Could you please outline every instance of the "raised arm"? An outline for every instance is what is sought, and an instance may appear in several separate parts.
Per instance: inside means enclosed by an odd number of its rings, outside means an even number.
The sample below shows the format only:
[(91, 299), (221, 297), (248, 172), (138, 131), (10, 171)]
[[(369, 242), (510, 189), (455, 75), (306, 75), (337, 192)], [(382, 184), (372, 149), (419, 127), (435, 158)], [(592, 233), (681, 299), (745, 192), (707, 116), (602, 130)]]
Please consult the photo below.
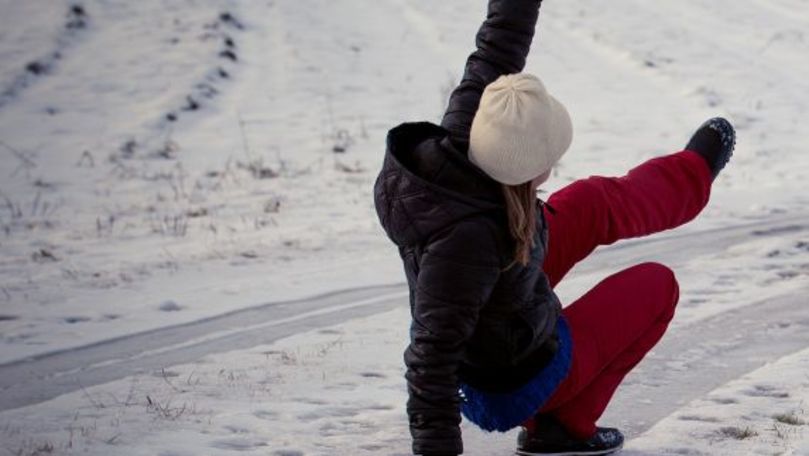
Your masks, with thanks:
[(476, 35), (477, 50), (472, 53), (467, 60), (463, 77), (459, 85), (453, 92), (441, 125), (450, 132), (450, 139), (459, 150), (466, 152), (468, 148), (470, 128), (485, 87), (503, 74), (519, 73), (523, 70), (535, 31), (541, 0), (489, 0), (487, 17)]

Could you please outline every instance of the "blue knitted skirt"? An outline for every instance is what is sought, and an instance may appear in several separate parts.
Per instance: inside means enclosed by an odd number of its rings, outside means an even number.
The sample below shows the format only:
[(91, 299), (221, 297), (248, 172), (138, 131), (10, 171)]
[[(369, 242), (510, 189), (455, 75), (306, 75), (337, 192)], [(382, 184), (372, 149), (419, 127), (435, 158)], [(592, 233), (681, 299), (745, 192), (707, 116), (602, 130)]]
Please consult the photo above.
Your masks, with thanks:
[(495, 393), (481, 391), (463, 383), (459, 384), (462, 400), (461, 411), (464, 417), (486, 431), (494, 431), (505, 432), (521, 424), (536, 414), (545, 403), (568, 374), (570, 368), (572, 356), (572, 341), (568, 325), (563, 316), (560, 316), (557, 322), (557, 331), (559, 338), (559, 348), (555, 355), (548, 364), (532, 379), (524, 385), (513, 391), (505, 393)]

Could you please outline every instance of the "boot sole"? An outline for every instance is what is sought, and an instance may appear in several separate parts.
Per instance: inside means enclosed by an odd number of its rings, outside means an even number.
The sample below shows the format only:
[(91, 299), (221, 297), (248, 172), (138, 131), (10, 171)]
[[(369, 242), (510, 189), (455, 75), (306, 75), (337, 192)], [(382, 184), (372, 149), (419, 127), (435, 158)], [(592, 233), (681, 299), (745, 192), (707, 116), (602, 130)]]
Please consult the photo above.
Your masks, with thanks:
[(522, 456), (586, 456), (609, 455), (621, 450), (623, 447), (623, 443), (617, 447), (606, 450), (588, 451), (584, 452), (578, 451), (561, 452), (547, 453), (543, 453), (533, 452), (521, 450), (516, 450), (515, 454)]

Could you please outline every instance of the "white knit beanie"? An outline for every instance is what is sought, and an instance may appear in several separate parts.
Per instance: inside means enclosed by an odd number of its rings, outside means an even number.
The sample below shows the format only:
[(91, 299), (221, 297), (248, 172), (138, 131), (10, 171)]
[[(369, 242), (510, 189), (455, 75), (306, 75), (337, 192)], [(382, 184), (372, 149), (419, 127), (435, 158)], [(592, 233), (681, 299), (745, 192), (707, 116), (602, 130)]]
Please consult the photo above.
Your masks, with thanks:
[(523, 72), (500, 77), (485, 88), (470, 130), (469, 160), (495, 180), (506, 185), (516, 185), (524, 183), (550, 170), (568, 149), (572, 140), (572, 124), (568, 112), (562, 104), (548, 93), (538, 77)]

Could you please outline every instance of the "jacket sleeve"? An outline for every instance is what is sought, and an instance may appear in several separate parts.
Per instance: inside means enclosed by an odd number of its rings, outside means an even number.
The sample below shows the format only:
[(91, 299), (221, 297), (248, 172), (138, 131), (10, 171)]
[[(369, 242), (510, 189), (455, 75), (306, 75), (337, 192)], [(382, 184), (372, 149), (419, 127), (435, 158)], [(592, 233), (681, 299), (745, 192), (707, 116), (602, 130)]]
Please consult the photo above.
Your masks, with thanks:
[(449, 454), (455, 455), (463, 453), (460, 426), (460, 398), (457, 371), (464, 354), (466, 342), (473, 333), (477, 323), (480, 309), (488, 300), (500, 274), (496, 240), (488, 224), (468, 220), (460, 223), (433, 236), (420, 257), (410, 332), (411, 341), (404, 353), (408, 391), (407, 409), (414, 454), (421, 455)]
[(486, 86), (502, 75), (518, 73), (523, 70), (535, 31), (541, 0), (490, 0), (488, 6), (488, 15), (476, 36), (476, 50), (468, 57), (464, 74), (460, 83), (451, 95), (441, 125), (450, 132), (450, 139), (457, 148), (464, 153), (468, 150), (469, 132), (483, 92)]

